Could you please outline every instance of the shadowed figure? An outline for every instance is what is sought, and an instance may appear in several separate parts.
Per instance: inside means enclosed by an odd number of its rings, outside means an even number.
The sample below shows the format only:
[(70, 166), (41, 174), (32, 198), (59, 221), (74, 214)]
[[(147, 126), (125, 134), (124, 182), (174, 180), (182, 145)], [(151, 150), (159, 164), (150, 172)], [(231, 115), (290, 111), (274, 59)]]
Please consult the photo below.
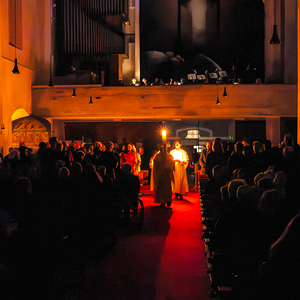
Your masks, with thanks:
[(160, 152), (157, 155), (154, 160), (153, 172), (154, 184), (155, 196), (154, 203), (161, 203), (161, 206), (165, 206), (165, 202), (169, 207), (172, 202), (172, 183), (174, 183), (174, 177), (175, 163), (172, 156), (164, 150), (162, 145)]

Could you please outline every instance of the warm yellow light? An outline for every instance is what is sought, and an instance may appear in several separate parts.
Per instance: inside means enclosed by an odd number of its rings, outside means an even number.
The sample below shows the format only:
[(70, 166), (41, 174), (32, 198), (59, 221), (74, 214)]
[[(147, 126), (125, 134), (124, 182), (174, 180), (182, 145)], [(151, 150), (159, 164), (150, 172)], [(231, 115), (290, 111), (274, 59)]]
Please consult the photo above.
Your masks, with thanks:
[(13, 114), (11, 118), (12, 122), (13, 121), (17, 119), (29, 116), (29, 115), (26, 110), (22, 109), (17, 109)]
[(162, 130), (162, 136), (165, 137), (166, 137), (166, 130)]

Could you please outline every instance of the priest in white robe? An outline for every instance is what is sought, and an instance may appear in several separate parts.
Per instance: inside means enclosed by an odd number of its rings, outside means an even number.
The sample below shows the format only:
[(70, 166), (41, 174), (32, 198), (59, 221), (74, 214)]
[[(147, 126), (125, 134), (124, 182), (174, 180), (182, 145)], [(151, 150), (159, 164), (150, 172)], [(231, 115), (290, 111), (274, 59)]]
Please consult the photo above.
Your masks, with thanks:
[(175, 193), (175, 199), (180, 199), (182, 201), (183, 197), (182, 195), (187, 193), (188, 191), (189, 193), (189, 188), (187, 178), (186, 168), (188, 167), (189, 163), (189, 158), (187, 153), (185, 150), (181, 149), (181, 144), (179, 140), (175, 141), (175, 149), (171, 150), (170, 153), (172, 155), (175, 162), (175, 172), (174, 177), (175, 181), (173, 189), (173, 193)]

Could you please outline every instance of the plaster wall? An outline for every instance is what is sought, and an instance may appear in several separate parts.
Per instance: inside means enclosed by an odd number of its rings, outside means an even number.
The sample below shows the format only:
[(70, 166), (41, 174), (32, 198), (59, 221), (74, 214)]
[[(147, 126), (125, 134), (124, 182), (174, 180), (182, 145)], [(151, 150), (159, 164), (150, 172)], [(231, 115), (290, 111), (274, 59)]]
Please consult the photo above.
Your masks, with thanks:
[[(8, 10), (9, 4), (9, 0), (0, 0), (0, 66), (1, 70), (0, 77), (0, 120), (5, 129), (1, 129), (0, 140), (0, 146), (2, 153), (7, 153), (12, 139), (12, 116), (15, 111), (19, 109), (24, 109), (28, 114), (32, 114), (31, 89), (33, 83), (46, 84), (49, 78), (50, 41), (49, 43), (50, 34), (49, 19), (50, 1), (30, 0), (22, 0), (22, 45), (21, 49), (17, 49), (9, 44), (9, 15)], [(12, 74), (14, 63), (15, 53), (17, 58), (20, 74)]]
[[(295, 61), (297, 58), (297, 41), (295, 38), (297, 35), (297, 0), (265, 0), (265, 76), (265, 83), (278, 83), (297, 84), (297, 65)], [(277, 31), (281, 44), (271, 46), (270, 41), (273, 31), (273, 25), (277, 24)], [(276, 3), (276, 20), (274, 14), (274, 3)]]

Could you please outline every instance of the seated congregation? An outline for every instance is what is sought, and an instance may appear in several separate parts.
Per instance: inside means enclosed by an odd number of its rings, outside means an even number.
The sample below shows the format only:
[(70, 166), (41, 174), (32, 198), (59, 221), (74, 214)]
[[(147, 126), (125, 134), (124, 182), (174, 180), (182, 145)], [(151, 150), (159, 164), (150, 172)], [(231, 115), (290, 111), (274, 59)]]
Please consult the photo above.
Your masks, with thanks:
[[(44, 142), (40, 144), (38, 151), (34, 153), (23, 144), (17, 149), (13, 147), (3, 159), (0, 170), (0, 192), (1, 196), (0, 205), (0, 277), (6, 279), (2, 281), (3, 288), (9, 277), (12, 282), (22, 282), (31, 276), (35, 276), (35, 280), (31, 280), (31, 284), (40, 278), (50, 277), (59, 270), (70, 269), (82, 269), (90, 261), (101, 259), (114, 245), (118, 232), (128, 228), (128, 216), (123, 213), (133, 206), (138, 200), (140, 189), (139, 177), (132, 175), (132, 166), (126, 162), (119, 166), (119, 153), (113, 151), (113, 147), (111, 142), (106, 145), (106, 149), (99, 151), (89, 144), (78, 147), (74, 144), (66, 146), (58, 142), (56, 138), (50, 138), (48, 147)], [(39, 289), (35, 285), (34, 290)]]
[(236, 143), (232, 152), (226, 153), (226, 144), (219, 139), (215, 139), (206, 157), (205, 174), (199, 173), (199, 188), (203, 229), (202, 238), (205, 242), (207, 266), (207, 271), (210, 275), (212, 291), (212, 296), (227, 299), (300, 299), (300, 276), (299, 257), (295, 254), (300, 252), (299, 219), (300, 197), (299, 191), (300, 165), (300, 155), (299, 146), (293, 144), (290, 135), (286, 135), (284, 141), (276, 147), (270, 147), (266, 144), (255, 142), (251, 145), (243, 143)]

